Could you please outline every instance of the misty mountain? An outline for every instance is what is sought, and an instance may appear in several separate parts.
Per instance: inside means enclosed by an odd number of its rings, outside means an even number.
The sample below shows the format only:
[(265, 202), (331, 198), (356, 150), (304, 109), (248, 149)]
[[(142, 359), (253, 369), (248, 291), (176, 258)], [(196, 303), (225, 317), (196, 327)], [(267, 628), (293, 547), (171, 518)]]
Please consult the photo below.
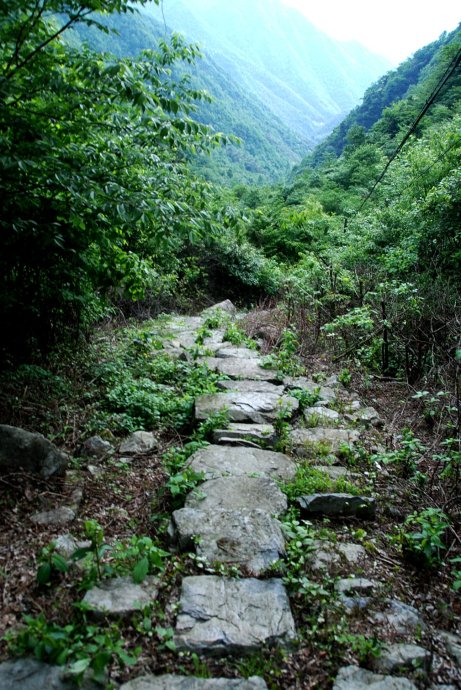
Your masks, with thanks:
[[(233, 0), (227, 3), (220, 0), (165, 0), (163, 10), (166, 23), (174, 30), (182, 33), (190, 40), (199, 41), (206, 53), (249, 94), (253, 95), (291, 129), (306, 140), (317, 142), (332, 130), (359, 101), (367, 87), (384, 73), (390, 66), (388, 61), (356, 43), (335, 41), (316, 28), (299, 12), (282, 4), (281, 0)], [(145, 10), (161, 20), (162, 15), (158, 7), (152, 4)]]
[(207, 90), (214, 102), (200, 104), (195, 117), (218, 131), (237, 135), (242, 141), (241, 146), (231, 145), (195, 161), (194, 166), (210, 181), (228, 184), (262, 184), (281, 180), (359, 101), (365, 89), (387, 69), (387, 61), (357, 44), (334, 41), (311, 25), (299, 12), (285, 6), (278, 0), (234, 0), (230, 4), (217, 0), (164, 0), (163, 10), (152, 3), (138, 13), (108, 17), (104, 22), (118, 33), (105, 34), (95, 28), (79, 27), (77, 41), (86, 40), (95, 50), (108, 51), (120, 57), (137, 55), (141, 50), (155, 47), (159, 39), (172, 31), (182, 33), (186, 39), (201, 45), (205, 57), (190, 69), (194, 88)]

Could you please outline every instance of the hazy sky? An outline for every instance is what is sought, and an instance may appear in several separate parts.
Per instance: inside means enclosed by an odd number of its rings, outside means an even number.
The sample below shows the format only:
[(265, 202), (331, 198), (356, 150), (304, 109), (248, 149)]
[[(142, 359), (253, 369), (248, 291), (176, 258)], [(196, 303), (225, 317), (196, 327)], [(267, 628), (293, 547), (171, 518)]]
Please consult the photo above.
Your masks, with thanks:
[(459, 0), (388, 0), (376, 2), (372, 0), (282, 0), (285, 4), (298, 8), (311, 22), (334, 38), (342, 40), (356, 40), (375, 52), (385, 56), (397, 64), (412, 54), (418, 49), (438, 38), (443, 31), (452, 31), (461, 20), (461, 5)]

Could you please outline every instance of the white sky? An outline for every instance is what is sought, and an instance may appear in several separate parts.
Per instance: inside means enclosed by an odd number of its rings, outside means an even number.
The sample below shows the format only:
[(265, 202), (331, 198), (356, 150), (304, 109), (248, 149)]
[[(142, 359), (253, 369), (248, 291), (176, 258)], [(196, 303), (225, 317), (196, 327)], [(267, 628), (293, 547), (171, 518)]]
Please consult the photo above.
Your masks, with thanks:
[(437, 39), (442, 32), (454, 30), (461, 20), (461, 4), (458, 0), (367, 0), (281, 0), (286, 4), (297, 8), (316, 26), (335, 39), (358, 41), (374, 52), (385, 56), (396, 65), (425, 45)]

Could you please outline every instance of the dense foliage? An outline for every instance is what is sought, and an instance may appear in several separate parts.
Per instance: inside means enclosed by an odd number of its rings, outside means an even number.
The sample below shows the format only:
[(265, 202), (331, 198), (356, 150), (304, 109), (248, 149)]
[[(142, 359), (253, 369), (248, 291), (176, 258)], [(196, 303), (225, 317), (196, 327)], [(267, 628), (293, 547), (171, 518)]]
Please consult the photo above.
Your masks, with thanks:
[(221, 138), (190, 118), (194, 101), (204, 96), (189, 87), (187, 77), (173, 78), (172, 67), (178, 60), (193, 62), (198, 50), (173, 37), (170, 43), (162, 42), (157, 51), (146, 51), (137, 58), (115, 59), (108, 55), (70, 48), (59, 39), (67, 27), (82, 22), (94, 24), (94, 10), (130, 10), (128, 3), (102, 0), (96, 3), (52, 1), (33, 2), (20, 0), (2, 5), (1, 30), (1, 183), (0, 315), (11, 344), (28, 344), (39, 336), (45, 346), (58, 330), (98, 314), (103, 296), (115, 288), (138, 297), (149, 283), (156, 286), (155, 260), (161, 252), (173, 252), (185, 237), (191, 242), (208, 230), (213, 222), (206, 203), (208, 187), (189, 174), (187, 159), (191, 152), (208, 150)]

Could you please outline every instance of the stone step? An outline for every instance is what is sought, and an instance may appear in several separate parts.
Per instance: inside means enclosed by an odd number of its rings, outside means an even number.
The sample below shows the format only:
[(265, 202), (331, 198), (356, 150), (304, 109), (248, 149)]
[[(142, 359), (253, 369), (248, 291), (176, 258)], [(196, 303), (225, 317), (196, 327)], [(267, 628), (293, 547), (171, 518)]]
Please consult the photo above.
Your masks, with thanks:
[(118, 690), (267, 690), (267, 686), (265, 682), (262, 678), (255, 676), (245, 679), (212, 678), (208, 679), (169, 674), (159, 676), (147, 675), (132, 680), (122, 685)]
[(250, 360), (239, 358), (229, 359), (225, 359), (214, 357), (209, 357), (202, 360), (208, 368), (219, 373), (235, 379), (258, 380), (264, 380), (274, 382), (278, 380), (277, 372), (272, 370), (261, 367), (258, 359), (250, 359)]
[(239, 359), (243, 358), (248, 359), (261, 359), (260, 354), (256, 350), (245, 347), (228, 346), (224, 346), (216, 350), (214, 355), (216, 358), (229, 359)]
[(225, 391), (232, 390), (237, 390), (241, 392), (266, 392), (279, 394), (281, 396), (284, 392), (286, 388), (282, 385), (278, 385), (269, 381), (261, 380), (248, 380), (244, 379), (240, 380), (236, 379), (231, 379), (227, 380), (218, 381), (216, 385), (220, 389)]
[(360, 432), (350, 429), (334, 428), (316, 427), (309, 429), (294, 429), (289, 434), (289, 442), (294, 454), (300, 457), (317, 457), (325, 452), (337, 455), (341, 453), (341, 449), (344, 447), (352, 448), (354, 444), (358, 442), (360, 438)]
[(361, 519), (374, 519), (376, 514), (376, 501), (373, 497), (355, 495), (343, 493), (319, 493), (298, 497), (297, 502), (301, 509), (301, 515), (309, 517), (357, 517)]
[(393, 677), (389, 675), (376, 674), (370, 671), (354, 666), (348, 666), (340, 669), (332, 690), (365, 690), (369, 689), (374, 690), (417, 690), (417, 686), (411, 681), (406, 678), (398, 677)]
[(243, 475), (242, 476), (214, 479), (206, 481), (186, 497), (185, 507), (198, 509), (204, 512), (211, 512), (224, 509), (243, 510), (251, 510), (257, 508), (271, 514), (279, 514), (287, 510), (287, 499), (274, 481), (268, 478), (251, 477)]
[[(32, 658), (23, 658), (16, 660), (9, 660), (0, 664), (0, 686), (1, 690), (76, 690), (76, 685), (74, 679), (69, 672), (68, 667), (64, 666), (58, 666), (47, 664)], [(101, 690), (101, 684), (92, 682), (90, 679), (85, 679), (82, 690)]]
[(231, 422), (226, 429), (215, 429), (212, 436), (215, 443), (237, 442), (247, 442), (256, 443), (261, 442), (268, 447), (272, 447), (277, 442), (277, 436), (273, 424), (256, 424), (240, 422)]
[(257, 580), (252, 578), (242, 579), (225, 578), (214, 576), (193, 576), (183, 579), (180, 601), (180, 612), (177, 619), (174, 640), (178, 649), (199, 653), (215, 655), (252, 653), (265, 645), (288, 647), (296, 637), (294, 622), (285, 588), (280, 579)]
[(224, 477), (258, 476), (289, 481), (295, 478), (296, 470), (296, 464), (287, 456), (281, 453), (257, 448), (228, 447), (219, 445), (211, 445), (194, 453), (188, 461), (188, 466), (196, 472), (204, 472), (206, 480)]
[(198, 509), (184, 508), (173, 512), (170, 528), (170, 533), (176, 540), (180, 549), (184, 551), (196, 550), (197, 555), (205, 558), (209, 564), (216, 562), (244, 566), (256, 576), (263, 572), (282, 557), (284, 553), (284, 539), (279, 522), (264, 511), (256, 509), (252, 510), (218, 510), (214, 512), (204, 512)]
[(203, 421), (216, 414), (225, 411), (229, 420), (233, 422), (250, 422), (259, 424), (274, 421), (282, 408), (292, 414), (299, 408), (299, 401), (289, 396), (266, 392), (250, 392), (228, 391), (220, 393), (208, 394), (197, 397), (195, 401), (195, 420)]
[(132, 578), (127, 575), (101, 581), (86, 593), (83, 600), (93, 614), (104, 616), (127, 616), (146, 607), (156, 599), (158, 592), (157, 586), (158, 582), (157, 578), (147, 577), (139, 584), (133, 582)]

